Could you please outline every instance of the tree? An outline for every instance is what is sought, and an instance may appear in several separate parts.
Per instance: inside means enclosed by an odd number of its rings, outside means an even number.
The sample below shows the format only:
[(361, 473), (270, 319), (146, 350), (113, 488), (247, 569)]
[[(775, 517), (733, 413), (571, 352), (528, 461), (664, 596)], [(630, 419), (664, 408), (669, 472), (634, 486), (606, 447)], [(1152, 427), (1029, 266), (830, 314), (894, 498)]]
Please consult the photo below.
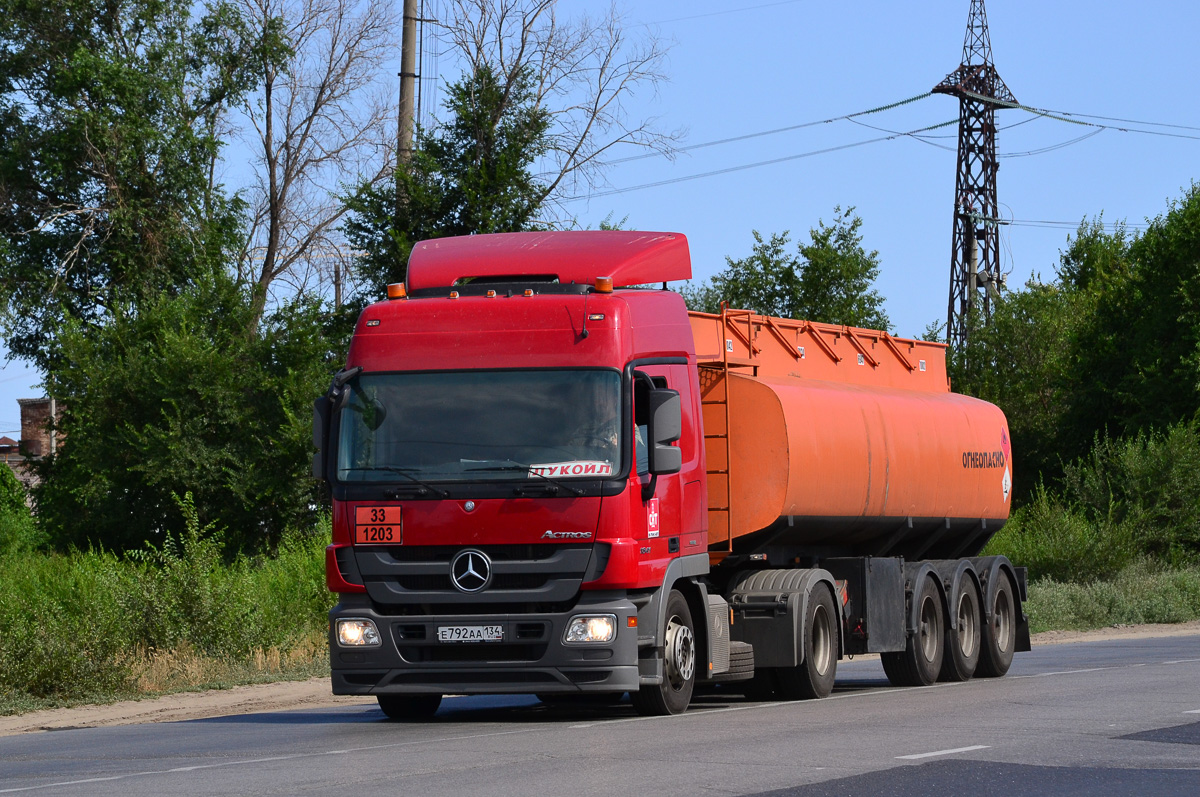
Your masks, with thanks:
[(581, 15), (567, 22), (557, 15), (558, 0), (450, 0), (439, 26), (442, 38), (462, 62), (466, 75), (477, 75), (486, 70), (496, 77), (502, 113), (508, 102), (523, 96), (548, 120), (541, 155), (547, 156), (538, 177), (542, 193), (538, 204), (554, 203), (568, 189), (594, 186), (604, 173), (604, 158), (614, 149), (631, 146), (669, 154), (680, 133), (659, 132), (656, 119), (628, 120), (623, 104), (638, 91), (654, 91), (664, 77), (661, 71), (667, 50), (661, 41), (652, 35), (631, 36), (614, 3), (603, 16)]
[(39, 522), (59, 548), (96, 546), (118, 550), (141, 547), (147, 540), (160, 546), (167, 532), (183, 528), (176, 499), (191, 492), (200, 524), (225, 528), (225, 541), (234, 548), (256, 553), (276, 545), (285, 530), (309, 525), (319, 503), (315, 483), (307, 474), (311, 437), (311, 401), (327, 380), (327, 345), (318, 308), (313, 303), (291, 302), (267, 316), (258, 336), (245, 333), (256, 306), (222, 267), (173, 294), (164, 293), (143, 304), (136, 315), (117, 318), (97, 330), (75, 321), (60, 339), (67, 364), (56, 374), (62, 395), (69, 396), (62, 423), (65, 433), (59, 452), (39, 463), (42, 481), (35, 491)]
[(209, 167), (219, 151), (216, 120), (249, 84), (248, 65), (258, 46), (230, 5), (214, 1), (195, 19), (191, 0), (65, 0), (49, 4), (27, 0), (2, 0), (0, 7), (0, 259), (0, 300), (11, 353), (31, 359), (45, 372), (56, 359), (57, 331), (74, 320), (95, 327), (135, 307), (144, 298), (186, 283), (235, 248), (239, 207), (211, 186)]
[(878, 251), (867, 252), (862, 246), (861, 219), (851, 207), (844, 210), (835, 206), (833, 224), (828, 226), (820, 219), (817, 228), (810, 230), (811, 242), (798, 248), (804, 261), (798, 296), (799, 316), (812, 320), (857, 327), (890, 330), (890, 322), (883, 308), (884, 300), (871, 286), (880, 273)]
[(348, 239), (365, 254), (359, 262), (359, 277), (376, 287), (404, 280), (408, 255), (419, 240), (455, 235), (518, 231), (534, 228), (546, 187), (531, 172), (532, 165), (543, 151), (548, 121), (546, 112), (537, 106), (528, 83), (518, 81), (505, 88), (487, 65), (474, 74), (450, 86), (445, 104), (451, 120), (430, 133), (420, 132), (412, 164), (397, 172), (404, 200), (397, 209), (395, 187), (365, 184), (349, 202), (351, 213), (345, 228)]
[(463, 68), (463, 76), (449, 87), (445, 106), (451, 118), (433, 130), (419, 131), (412, 164), (399, 170), (392, 185), (365, 184), (347, 201), (351, 212), (344, 229), (354, 249), (364, 253), (359, 263), (360, 279), (374, 288), (403, 279), (411, 246), (422, 238), (543, 228), (562, 223), (560, 202), (581, 186), (590, 187), (602, 180), (607, 156), (617, 147), (634, 147), (668, 153), (679, 134), (658, 132), (655, 119), (628, 120), (623, 105), (636, 91), (653, 90), (663, 77), (660, 71), (666, 50), (654, 36), (630, 37), (614, 7), (600, 19), (583, 16), (566, 23), (557, 17), (557, 0), (452, 0), (438, 23), (441, 37)]
[(1088, 321), (1093, 304), (1088, 295), (1061, 281), (1046, 284), (1031, 278), (1023, 290), (1010, 292), (992, 307), (990, 322), (986, 323), (977, 311), (967, 319), (969, 333), (964, 351), (949, 351), (949, 373), (954, 390), (994, 403), (1006, 413), (1012, 442), (1014, 493), (1019, 500), (1028, 499), (1042, 482), (1056, 482), (1062, 474), (1066, 420), (1074, 401), (1076, 385), (1071, 374), (1074, 343), (1080, 327)]
[[(334, 304), (340, 304), (341, 281), (351, 259), (337, 228), (348, 207), (337, 198), (344, 186), (361, 180), (374, 187), (391, 174), (394, 164), (391, 147), (396, 109), (381, 82), (385, 64), (395, 57), (400, 22), (392, 4), (351, 0), (238, 0), (246, 16), (253, 20), (262, 40), (276, 43), (256, 65), (257, 89), (247, 97), (245, 112), (253, 131), (248, 135), (257, 162), (251, 194), (250, 229), (238, 265), (239, 279), (253, 290), (256, 312), (250, 320), (255, 326), (272, 297), (309, 293), (326, 282), (334, 282)], [(281, 280), (286, 286), (282, 293), (275, 289)]]
[(683, 286), (682, 293), (690, 309), (706, 312), (719, 312), (721, 303), (767, 315), (886, 330), (891, 326), (883, 307), (883, 298), (871, 286), (879, 272), (878, 251), (867, 252), (862, 246), (861, 221), (852, 208), (836, 208), (832, 226), (819, 221), (817, 228), (810, 229), (810, 243), (798, 245), (796, 254), (788, 254), (789, 232), (775, 234), (765, 241), (758, 231), (753, 231), (754, 243), (751, 256), (740, 259), (726, 258), (727, 267), (708, 282)]

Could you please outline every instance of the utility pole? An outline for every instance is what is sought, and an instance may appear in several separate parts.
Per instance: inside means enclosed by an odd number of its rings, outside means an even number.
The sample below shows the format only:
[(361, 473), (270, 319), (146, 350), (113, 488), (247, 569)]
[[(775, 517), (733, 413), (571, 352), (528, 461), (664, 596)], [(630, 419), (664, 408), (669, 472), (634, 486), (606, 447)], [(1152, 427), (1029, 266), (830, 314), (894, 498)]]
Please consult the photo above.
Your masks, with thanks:
[(997, 172), (995, 111), (1008, 105), (1016, 105), (1016, 100), (994, 68), (983, 0), (972, 0), (964, 44), (962, 64), (932, 91), (958, 97), (960, 102), (958, 148), (946, 341), (960, 351), (968, 337), (968, 318), (976, 308), (981, 309), (985, 318), (990, 318), (991, 300), (1003, 283), (1000, 265), (996, 181)]
[(398, 166), (407, 165), (411, 160), (413, 150), (416, 88), (417, 36), (417, 23), (419, 19), (419, 0), (404, 0), (403, 14), (401, 64), (400, 81), (397, 155)]

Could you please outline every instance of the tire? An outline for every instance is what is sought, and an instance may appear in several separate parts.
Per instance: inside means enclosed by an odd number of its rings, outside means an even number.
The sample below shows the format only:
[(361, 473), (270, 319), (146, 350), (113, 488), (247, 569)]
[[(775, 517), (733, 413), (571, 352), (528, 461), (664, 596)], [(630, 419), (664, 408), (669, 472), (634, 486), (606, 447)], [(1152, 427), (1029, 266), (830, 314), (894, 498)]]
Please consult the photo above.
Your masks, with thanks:
[(780, 694), (787, 699), (819, 699), (829, 695), (834, 684), (838, 657), (838, 623), (833, 597), (826, 585), (818, 583), (809, 595), (803, 630), (804, 658), (798, 666), (781, 668), (776, 672)]
[(982, 628), (979, 596), (973, 580), (965, 575), (961, 579), (957, 593), (950, 600), (957, 627), (952, 630), (946, 622), (944, 654), (939, 680), (958, 682), (969, 680), (975, 672), (980, 658), (982, 639)]
[(442, 700), (442, 695), (436, 694), (396, 695), (382, 695), (376, 695), (380, 708), (389, 719), (400, 721), (410, 721), (429, 719), (436, 713)]
[(1015, 649), (1017, 617), (1014, 587), (1010, 578), (1006, 573), (1000, 572), (991, 607), (991, 616), (982, 629), (981, 653), (976, 673), (978, 677), (1001, 677), (1007, 673), (1010, 667)]
[(663, 642), (664, 654), (662, 684), (644, 685), (636, 692), (630, 692), (633, 705), (640, 714), (648, 716), (672, 715), (683, 713), (688, 707), (695, 687), (697, 654), (695, 633), (690, 609), (684, 596), (678, 590), (672, 590), (668, 597), (666, 609), (667, 620)]
[(729, 670), (719, 677), (723, 680), (737, 680), (748, 679), (753, 676), (755, 668), (754, 649), (749, 643), (737, 641), (730, 641), (730, 661)]
[(936, 583), (931, 576), (925, 578), (914, 598), (918, 613), (918, 626), (915, 633), (907, 639), (905, 651), (881, 654), (881, 660), (890, 682), (896, 686), (927, 686), (935, 683), (941, 671), (945, 638), (944, 614), (941, 597)]

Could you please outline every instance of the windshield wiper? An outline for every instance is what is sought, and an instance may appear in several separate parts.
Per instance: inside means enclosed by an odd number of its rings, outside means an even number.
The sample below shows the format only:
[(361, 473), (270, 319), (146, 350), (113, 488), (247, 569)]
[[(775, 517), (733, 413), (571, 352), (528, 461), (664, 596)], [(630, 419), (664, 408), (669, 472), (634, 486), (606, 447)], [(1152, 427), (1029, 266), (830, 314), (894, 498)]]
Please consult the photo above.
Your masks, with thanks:
[(464, 472), (490, 471), (494, 472), (511, 471), (525, 471), (542, 479), (554, 486), (568, 491), (578, 497), (584, 495), (583, 491), (532, 469), (531, 465), (524, 464), (510, 459), (498, 460), (507, 463), (502, 465), (466, 468)]
[[(411, 474), (419, 469), (394, 466), (382, 466), (370, 468), (350, 468), (346, 470), (369, 472), (383, 471), (400, 475), (419, 486), (417, 494), (423, 496), (431, 492), (443, 498), (449, 497), (449, 493), (415, 477)], [(392, 492), (399, 492), (398, 488)]]

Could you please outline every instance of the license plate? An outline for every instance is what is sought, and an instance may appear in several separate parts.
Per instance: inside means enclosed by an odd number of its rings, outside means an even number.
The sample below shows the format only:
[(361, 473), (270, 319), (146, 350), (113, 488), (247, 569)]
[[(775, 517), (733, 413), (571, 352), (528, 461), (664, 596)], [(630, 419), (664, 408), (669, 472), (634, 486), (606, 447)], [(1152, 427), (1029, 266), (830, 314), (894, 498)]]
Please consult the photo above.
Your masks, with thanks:
[(438, 628), (438, 638), (440, 642), (498, 642), (503, 640), (503, 627), (498, 625), (489, 625), (487, 626), (444, 626)]

